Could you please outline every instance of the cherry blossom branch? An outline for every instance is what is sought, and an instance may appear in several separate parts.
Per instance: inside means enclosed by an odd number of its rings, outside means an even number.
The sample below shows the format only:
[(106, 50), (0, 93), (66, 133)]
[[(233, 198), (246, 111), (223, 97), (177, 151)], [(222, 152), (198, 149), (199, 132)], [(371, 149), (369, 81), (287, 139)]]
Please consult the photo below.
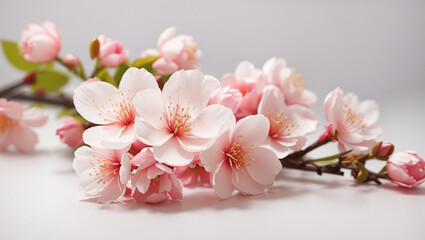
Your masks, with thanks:
[(305, 149), (300, 151), (295, 152), (291, 154), (284, 158), (292, 159), (296, 159), (295, 160), (299, 159), (303, 157), (308, 153), (319, 147), (320, 147), (330, 142), (330, 140), (328, 139), (323, 140), (325, 141), (318, 141), (312, 144)]
[(44, 103), (70, 108), (75, 108), (72, 99), (62, 94), (56, 95), (49, 95), (37, 96), (32, 94), (24, 93), (14, 95), (10, 96), (10, 99), (22, 100), (27, 101), (35, 102)]
[(71, 68), (66, 65), (63, 60), (58, 57), (56, 59), (57, 63), (58, 62), (63, 66), (69, 70), (84, 81), (87, 80), (87, 77), (86, 77), (83, 69), (81, 64), (78, 64), (78, 66), (80, 70), (81, 71), (77, 71), (75, 68)]

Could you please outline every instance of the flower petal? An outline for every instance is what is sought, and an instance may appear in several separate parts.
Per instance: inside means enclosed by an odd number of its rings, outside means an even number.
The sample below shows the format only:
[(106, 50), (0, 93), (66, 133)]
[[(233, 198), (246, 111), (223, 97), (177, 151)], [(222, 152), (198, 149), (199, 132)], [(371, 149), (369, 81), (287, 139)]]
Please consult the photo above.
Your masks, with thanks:
[(137, 135), (142, 142), (149, 145), (154, 146), (159, 146), (163, 144), (170, 139), (173, 135), (167, 130), (169, 129), (162, 128), (158, 128), (152, 125), (152, 124), (137, 117), (136, 118), (135, 125), (136, 127)]
[(183, 166), (188, 164), (193, 160), (194, 154), (195, 153), (188, 152), (183, 149), (180, 145), (178, 141), (175, 137), (173, 137), (163, 144), (159, 146), (154, 146), (153, 149), (153, 153), (158, 162), (166, 164), (172, 166)]
[(162, 119), (164, 116), (164, 109), (162, 100), (161, 95), (161, 91), (158, 89), (148, 89), (138, 93), (134, 98), (134, 106), (137, 113), (140, 118), (148, 122), (157, 128), (161, 128), (165, 126)]
[(253, 144), (256, 146), (263, 144), (267, 137), (269, 132), (269, 128), (270, 124), (268, 119), (262, 115), (252, 115), (238, 121), (235, 127), (231, 137), (232, 138), (232, 142), (236, 142), (240, 143), (244, 145), (249, 145)]
[(119, 90), (130, 97), (134, 97), (138, 92), (148, 89), (159, 89), (158, 84), (156, 80), (153, 75), (144, 68), (140, 69), (134, 67), (130, 67), (123, 75), (119, 86)]
[(200, 157), (201, 161), (204, 165), (205, 169), (209, 172), (213, 172), (217, 169), (217, 165), (221, 162), (228, 158), (224, 155), (224, 151), (228, 144), (230, 135), (230, 130), (227, 130), (227, 131), (217, 138), (215, 144), (214, 144), (208, 149), (200, 153)]
[(230, 198), (234, 190), (234, 187), (232, 181), (232, 171), (228, 163), (224, 161), (223, 161), (219, 163), (219, 164), (216, 171), (214, 173), (212, 177), (212, 181), (214, 188), (215, 193), (222, 199)]
[(280, 171), (282, 169), (282, 165), (274, 152), (268, 149), (260, 147), (257, 147), (252, 149), (251, 153), (254, 160), (251, 165), (246, 165), (246, 168), (250, 176), (257, 182), (264, 185), (270, 185), (274, 182), (275, 177)]
[(193, 127), (190, 133), (195, 136), (201, 138), (212, 138), (217, 136), (221, 132), (227, 129), (232, 128), (235, 124), (236, 120), (231, 110), (221, 105), (212, 105), (205, 108), (201, 111), (199, 116), (193, 122)]
[(118, 149), (124, 148), (128, 146), (136, 140), (134, 125), (130, 125), (122, 127), (115, 125), (108, 125), (106, 126), (100, 126), (92, 127), (86, 130), (83, 134), (83, 138), (85, 143), (93, 147), (99, 148)]

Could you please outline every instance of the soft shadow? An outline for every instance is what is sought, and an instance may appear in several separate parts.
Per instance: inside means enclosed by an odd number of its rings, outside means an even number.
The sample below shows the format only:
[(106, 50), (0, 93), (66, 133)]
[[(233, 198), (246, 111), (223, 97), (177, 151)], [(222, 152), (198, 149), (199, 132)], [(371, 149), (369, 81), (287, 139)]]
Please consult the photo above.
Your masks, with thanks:
[(423, 187), (408, 188), (402, 187), (397, 186), (390, 183), (386, 184), (383, 184), (379, 186), (387, 190), (393, 191), (407, 195), (411, 195), (424, 196), (425, 194), (425, 188)]
[(0, 154), (0, 160), (8, 160), (12, 158), (13, 161), (16, 161), (16, 157), (20, 157), (23, 159), (30, 159), (35, 156), (40, 156), (49, 153), (49, 151), (45, 149), (39, 150), (35, 150), (35, 151), (30, 153), (26, 153), (18, 152), (18, 151), (14, 149), (9, 149), (11, 150), (2, 151)]

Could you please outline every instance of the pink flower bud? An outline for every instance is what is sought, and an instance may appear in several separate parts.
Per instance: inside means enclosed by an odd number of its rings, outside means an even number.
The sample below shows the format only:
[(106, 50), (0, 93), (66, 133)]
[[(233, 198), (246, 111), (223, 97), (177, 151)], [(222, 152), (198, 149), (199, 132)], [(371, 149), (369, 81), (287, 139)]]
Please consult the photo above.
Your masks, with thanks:
[(90, 83), (97, 82), (99, 81), (97, 77), (93, 77), (95, 78), (90, 78), (85, 81), (81, 83), (80, 83), (79, 87), (80, 86)]
[(83, 126), (82, 122), (79, 121), (71, 117), (69, 117), (65, 119), (64, 120), (57, 129), (56, 131), (56, 135), (60, 136), (60, 140), (67, 145), (72, 148), (75, 148), (79, 146), (83, 143), (83, 139), (82, 137), (83, 133), (85, 130)]
[(379, 142), (375, 144), (372, 150), (372, 154), (376, 157), (381, 158), (387, 158), (393, 153), (394, 149), (394, 145), (388, 142)]
[(24, 83), (28, 85), (33, 85), (36, 81), (36, 73), (34, 72), (29, 73), (26, 77), (25, 75), (25, 78), (23, 79), (23, 83)]
[(335, 127), (331, 124), (325, 126), (325, 130), (320, 136), (318, 140), (319, 143), (327, 142), (328, 141), (336, 140), (337, 139), (336, 135), (336, 131)]
[(25, 60), (29, 62), (40, 63), (45, 63), (50, 62), (55, 60), (59, 53), (61, 48), (61, 36), (54, 23), (47, 21), (40, 24), (42, 25), (33, 24), (29, 24), (28, 29), (22, 31), (21, 40), (19, 44), (19, 49)]
[(414, 187), (419, 185), (425, 181), (425, 161), (416, 154), (416, 152), (411, 151), (402, 152), (396, 153), (391, 156), (387, 162), (387, 169), (388, 175), (394, 183), (400, 186), (409, 188)]
[(68, 68), (73, 69), (77, 67), (79, 63), (79, 59), (73, 54), (66, 54), (63, 59), (64, 64), (68, 67)]
[(102, 35), (98, 37), (98, 38), (100, 45), (99, 53), (98, 58), (102, 65), (108, 68), (112, 68), (116, 67), (126, 60), (127, 57), (129, 53), (129, 51), (123, 48), (123, 44), (121, 42), (109, 39)]

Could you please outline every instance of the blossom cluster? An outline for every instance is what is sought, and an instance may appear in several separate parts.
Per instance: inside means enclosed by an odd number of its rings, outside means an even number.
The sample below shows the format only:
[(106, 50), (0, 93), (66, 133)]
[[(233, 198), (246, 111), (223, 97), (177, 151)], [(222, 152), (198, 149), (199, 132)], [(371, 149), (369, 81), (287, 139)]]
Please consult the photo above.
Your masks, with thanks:
[[(84, 197), (103, 203), (117, 202), (132, 199), (155, 204), (168, 199), (182, 199), (182, 187), (212, 187), (219, 198), (230, 198), (235, 191), (245, 195), (263, 194), (273, 183), (282, 166), (281, 161), (301, 153), (307, 141), (307, 136), (316, 130), (318, 123), (314, 113), (309, 107), (316, 103), (317, 97), (311, 90), (307, 89), (305, 79), (281, 58), (269, 58), (261, 69), (246, 61), (241, 62), (232, 73), (227, 73), (219, 80), (213, 76), (203, 74), (197, 66), (201, 53), (192, 37), (187, 35), (176, 35), (176, 29), (172, 27), (165, 30), (158, 39), (157, 48), (143, 51), (140, 58), (131, 65), (127, 59), (129, 52), (120, 42), (101, 35), (90, 43), (90, 56), (98, 62), (91, 77), (86, 77), (80, 60), (74, 54), (66, 54), (62, 59), (58, 56), (62, 45), (60, 33), (52, 22), (45, 22), (40, 25), (32, 24), (23, 32), (21, 41), (18, 46), (20, 53), (25, 60), (32, 63), (46, 63), (57, 61), (84, 80), (73, 92), (74, 113), (63, 121), (56, 131), (61, 141), (72, 148), (76, 148), (73, 166), (78, 176)], [(387, 142), (376, 142), (383, 129), (376, 125), (379, 115), (378, 104), (372, 100), (360, 101), (354, 93), (344, 94), (340, 88), (336, 88), (324, 99), (325, 130), (318, 140), (317, 145), (333, 142), (338, 142), (340, 160), (337, 166), (350, 165), (357, 167), (356, 177), (360, 183), (365, 161), (372, 158), (388, 160), (387, 165), (388, 176), (398, 185), (408, 187), (416, 186), (425, 181), (425, 161), (412, 151), (391, 155), (395, 147)], [(20, 104), (0, 98), (0, 150), (12, 144), (20, 151), (31, 152), (38, 138), (30, 127), (42, 126), (47, 120), (40, 109), (24, 110)], [(117, 68), (115, 80), (108, 75), (107, 68)]]

